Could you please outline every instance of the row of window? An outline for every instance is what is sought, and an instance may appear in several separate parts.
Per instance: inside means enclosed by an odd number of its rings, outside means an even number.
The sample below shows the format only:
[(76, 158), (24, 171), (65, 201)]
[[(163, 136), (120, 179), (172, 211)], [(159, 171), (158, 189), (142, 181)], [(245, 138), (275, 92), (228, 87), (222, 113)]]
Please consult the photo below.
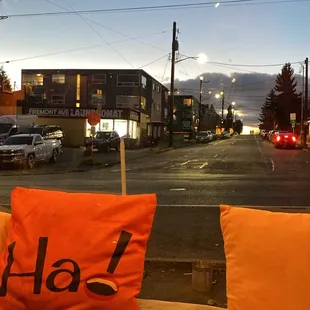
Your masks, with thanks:
[[(117, 87), (140, 87), (146, 88), (147, 82), (147, 78), (138, 74), (117, 74)], [(23, 85), (35, 85), (42, 86), (44, 83), (44, 77), (49, 78), (48, 76), (44, 76), (41, 74), (23, 74)], [(93, 74), (92, 77), (92, 84), (106, 84), (107, 80), (106, 74)], [(55, 84), (65, 84), (66, 80), (66, 74), (52, 74), (51, 81)], [(153, 89), (160, 93), (160, 85), (153, 83)], [(79, 73), (77, 76), (77, 84), (80, 84), (81, 76)]]

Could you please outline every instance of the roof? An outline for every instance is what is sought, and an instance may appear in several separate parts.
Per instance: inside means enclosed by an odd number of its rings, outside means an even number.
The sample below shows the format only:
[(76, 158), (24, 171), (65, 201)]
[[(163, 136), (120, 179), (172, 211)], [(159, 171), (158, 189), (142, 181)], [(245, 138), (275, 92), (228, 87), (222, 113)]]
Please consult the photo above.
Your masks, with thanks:
[(10, 137), (30, 137), (41, 136), (38, 134), (19, 134), (15, 135)]

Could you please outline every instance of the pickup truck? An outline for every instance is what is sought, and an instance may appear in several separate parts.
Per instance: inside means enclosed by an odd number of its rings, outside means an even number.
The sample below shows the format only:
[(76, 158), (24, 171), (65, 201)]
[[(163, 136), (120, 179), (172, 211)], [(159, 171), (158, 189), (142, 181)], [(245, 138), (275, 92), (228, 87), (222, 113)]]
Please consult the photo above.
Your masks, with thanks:
[(0, 166), (7, 164), (26, 164), (27, 167), (31, 169), (34, 167), (37, 162), (56, 162), (58, 156), (62, 154), (62, 146), (60, 141), (56, 140), (43, 140), (42, 136), (38, 134), (21, 134), (8, 137), (0, 147)]

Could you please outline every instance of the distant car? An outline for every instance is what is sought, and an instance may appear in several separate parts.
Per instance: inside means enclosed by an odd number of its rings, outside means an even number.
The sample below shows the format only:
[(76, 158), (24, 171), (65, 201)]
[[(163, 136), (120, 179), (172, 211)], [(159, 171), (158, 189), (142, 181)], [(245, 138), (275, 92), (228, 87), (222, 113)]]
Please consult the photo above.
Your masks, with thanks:
[(297, 140), (295, 136), (291, 133), (284, 133), (280, 132), (276, 135), (275, 140), (275, 142), (274, 143), (276, 148), (295, 148), (296, 146)]
[(220, 139), (226, 139), (230, 138), (230, 133), (227, 131), (223, 131), (220, 136)]
[(86, 153), (90, 151), (92, 147), (97, 150), (101, 152), (109, 152), (111, 148), (118, 150), (120, 149), (120, 138), (117, 132), (115, 131), (100, 131), (96, 132), (93, 138), (89, 137), (88, 136), (85, 140)]
[(212, 137), (209, 131), (201, 131), (197, 133), (196, 140), (197, 143), (207, 143), (211, 141), (212, 141)]

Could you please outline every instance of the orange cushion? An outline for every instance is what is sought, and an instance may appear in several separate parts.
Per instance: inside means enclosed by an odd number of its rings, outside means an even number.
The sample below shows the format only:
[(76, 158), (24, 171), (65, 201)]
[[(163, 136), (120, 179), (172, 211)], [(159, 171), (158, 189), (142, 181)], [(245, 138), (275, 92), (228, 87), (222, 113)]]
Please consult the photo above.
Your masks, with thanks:
[(138, 310), (138, 305), (135, 297), (139, 293), (142, 280), (146, 247), (152, 224), (156, 206), (156, 195), (144, 195), (122, 196), (102, 194), (74, 193), (17, 188), (12, 191), (12, 222), (7, 241), (7, 246), (0, 258), (0, 310), (35, 310), (39, 309), (50, 310), (103, 310), (107, 309), (120, 310)]
[(6, 241), (8, 234), (10, 222), (11, 216), (9, 213), (1, 212), (0, 213), (0, 254), (2, 253), (5, 246)]
[(264, 309), (277, 310), (310, 310), (310, 304), (309, 292), (310, 274), (310, 214), (297, 214), (281, 213), (225, 206), (221, 206), (221, 224), (224, 240), (227, 265), (227, 293), (229, 310), (260, 310)]

